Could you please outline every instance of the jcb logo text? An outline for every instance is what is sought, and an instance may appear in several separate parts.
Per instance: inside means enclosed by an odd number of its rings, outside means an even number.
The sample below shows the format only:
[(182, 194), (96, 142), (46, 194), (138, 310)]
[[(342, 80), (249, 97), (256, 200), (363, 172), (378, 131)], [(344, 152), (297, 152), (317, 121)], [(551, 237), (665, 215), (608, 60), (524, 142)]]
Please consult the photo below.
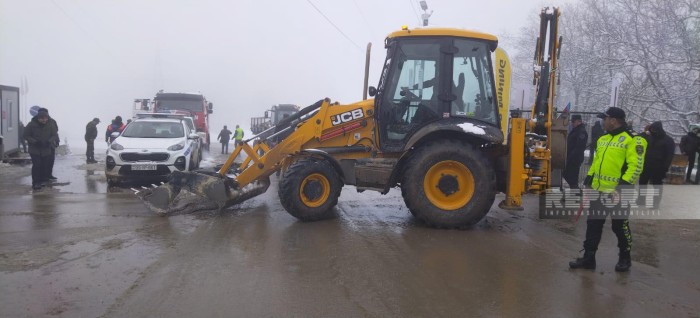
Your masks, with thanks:
[(356, 119), (362, 118), (364, 117), (363, 110), (360, 108), (353, 110), (336, 115), (335, 115), (331, 117), (333, 127), (337, 125), (345, 123)]

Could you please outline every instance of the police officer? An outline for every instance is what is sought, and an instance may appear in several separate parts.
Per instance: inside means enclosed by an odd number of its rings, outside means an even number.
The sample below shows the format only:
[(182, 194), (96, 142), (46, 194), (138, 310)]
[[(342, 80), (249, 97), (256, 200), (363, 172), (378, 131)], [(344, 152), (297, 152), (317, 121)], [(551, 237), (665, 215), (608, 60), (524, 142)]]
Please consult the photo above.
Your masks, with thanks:
[(238, 126), (240, 125), (236, 125), (236, 128), (234, 132), (234, 136), (233, 139), (235, 139), (236, 143), (236, 145), (238, 145), (242, 143), (242, 138), (243, 140), (244, 133), (243, 129)]
[(641, 137), (627, 130), (624, 110), (616, 107), (609, 107), (605, 113), (597, 116), (603, 119), (603, 126), (607, 133), (599, 138), (595, 157), (584, 182), (584, 186), (594, 189), (596, 193), (591, 198), (584, 244), (584, 256), (569, 263), (570, 268), (595, 269), (596, 265), (595, 255), (601, 238), (603, 226), (608, 215), (611, 215), (612, 229), (617, 237), (619, 252), (619, 260), (615, 267), (617, 272), (627, 272), (631, 266), (631, 260), (630, 256), (632, 237), (626, 213), (627, 202), (621, 203), (621, 192), (626, 193), (630, 192), (634, 193), (634, 189), (625, 189), (636, 182), (642, 172), (646, 147), (646, 141)]

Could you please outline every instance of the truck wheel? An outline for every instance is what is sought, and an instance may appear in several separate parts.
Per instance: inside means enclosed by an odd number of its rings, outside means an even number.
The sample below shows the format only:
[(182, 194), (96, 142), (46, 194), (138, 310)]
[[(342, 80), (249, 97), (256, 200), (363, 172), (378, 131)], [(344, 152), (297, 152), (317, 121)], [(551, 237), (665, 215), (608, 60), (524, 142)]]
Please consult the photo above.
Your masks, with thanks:
[(336, 205), (342, 186), (342, 182), (336, 171), (325, 161), (314, 159), (301, 159), (291, 165), (284, 173), (279, 183), (278, 194), (284, 208), (293, 216), (303, 221), (314, 221), (329, 218), (332, 214), (332, 208)]
[(428, 144), (418, 149), (407, 164), (403, 179), (401, 183), (402, 195), (407, 206), (414, 216), (431, 226), (446, 228), (457, 228), (466, 227), (477, 223), (488, 213), (495, 199), (496, 190), (495, 173), (493, 168), (488, 159), (480, 152), (474, 149), (472, 145), (454, 140), (444, 140)]

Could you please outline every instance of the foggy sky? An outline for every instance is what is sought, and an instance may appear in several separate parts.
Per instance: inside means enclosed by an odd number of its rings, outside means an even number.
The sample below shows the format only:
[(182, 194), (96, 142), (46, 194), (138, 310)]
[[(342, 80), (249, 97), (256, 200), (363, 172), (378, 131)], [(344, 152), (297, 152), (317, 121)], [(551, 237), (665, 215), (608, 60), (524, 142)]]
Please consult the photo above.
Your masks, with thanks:
[[(251, 116), (260, 116), (273, 104), (288, 103), (306, 106), (324, 97), (343, 103), (351, 103), (361, 99), (366, 44), (372, 42), (370, 85), (376, 85), (385, 54), (383, 43), (385, 36), (403, 26), (418, 27), (421, 10), (418, 1), (400, 0), (248, 0), (226, 1), (200, 0), (0, 0), (0, 84), (19, 87), (22, 78), (27, 77), (28, 94), (22, 104), (46, 106), (59, 125), (61, 138), (67, 138), (72, 147), (83, 147), (84, 125), (94, 117), (101, 118), (97, 147), (104, 148), (103, 135), (107, 124), (117, 115), (130, 118), (134, 98), (152, 98), (159, 89), (172, 92), (201, 92), (215, 105), (210, 131), (215, 137), (223, 125), (234, 126), (239, 123), (247, 131)], [(544, 3), (537, 1), (507, 0), (489, 1), (477, 0), (428, 0), (428, 5), (434, 12), (430, 19), (431, 26), (468, 28), (497, 35), (514, 34), (527, 23), (532, 23)], [(21, 119), (25, 122), (31, 118), (24, 108)], [(310, 3), (314, 4), (340, 31), (335, 28)], [(560, 5), (562, 1), (556, 0), (545, 5)], [(508, 44), (501, 39), (500, 45), (508, 50)]]

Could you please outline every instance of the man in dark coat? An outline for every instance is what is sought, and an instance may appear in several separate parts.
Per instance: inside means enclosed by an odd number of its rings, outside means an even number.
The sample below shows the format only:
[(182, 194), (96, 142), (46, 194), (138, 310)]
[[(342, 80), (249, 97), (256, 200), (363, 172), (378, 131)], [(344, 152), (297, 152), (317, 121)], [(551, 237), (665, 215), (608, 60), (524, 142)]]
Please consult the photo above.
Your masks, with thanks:
[(92, 121), (88, 122), (86, 126), (85, 139), (87, 146), (86, 154), (87, 160), (86, 159), (87, 164), (97, 163), (94, 157), (94, 142), (97, 137), (98, 133), (96, 126), (101, 121), (97, 118), (94, 118)]
[[(692, 171), (694, 167), (696, 159), (696, 155), (700, 150), (700, 138), (698, 134), (700, 130), (697, 126), (691, 125), (690, 130), (687, 135), (682, 137), (680, 144), (680, 149), (682, 153), (688, 155), (688, 168), (686, 176), (686, 182), (690, 183), (691, 181)], [(699, 178), (700, 173), (696, 173), (694, 184), (698, 184)]]
[(656, 121), (649, 125), (648, 129), (644, 132), (643, 136), (647, 141), (647, 150), (645, 155), (643, 172), (640, 176), (639, 183), (644, 184), (660, 185), (665, 177), (667, 172), (671, 165), (675, 149), (675, 144), (672, 138), (666, 134), (661, 121)]
[(222, 129), (217, 138), (217, 140), (220, 140), (222, 149), (221, 152), (223, 154), (228, 153), (228, 148), (229, 142), (232, 132), (228, 130), (226, 125), (224, 125), (223, 129)]
[(601, 125), (600, 121), (596, 121), (591, 130), (591, 140), (589, 146), (589, 163), (590, 165), (593, 161), (594, 156), (597, 145), (597, 142), (600, 137), (605, 134), (605, 133)]
[(48, 181), (50, 176), (50, 163), (55, 154), (54, 146), (58, 141), (58, 136), (49, 121), (49, 116), (47, 111), (39, 110), (37, 115), (28, 123), (24, 130), (24, 139), (26, 139), (29, 145), (29, 151), (32, 161), (32, 186), (35, 191), (41, 189), (43, 183)]
[[(675, 150), (675, 143), (673, 139), (667, 135), (660, 121), (656, 121), (649, 125), (642, 136), (647, 140), (647, 150), (645, 154), (644, 165), (643, 171), (640, 176), (639, 181), (640, 187), (648, 184), (655, 185), (661, 185), (671, 164)], [(660, 201), (660, 195), (654, 197), (654, 206), (657, 207)], [(645, 197), (642, 193), (640, 196), (640, 203), (644, 203)]]
[[(56, 152), (56, 148), (60, 145), (60, 139), (58, 136), (58, 126), (56, 121), (49, 115), (48, 119), (48, 123), (47, 123), (56, 136), (55, 141), (51, 144), (52, 155), (49, 160), (48, 167), (48, 179), (53, 181), (58, 179), (53, 175), (53, 169), (55, 161)], [(49, 112), (48, 109), (44, 108), (40, 108), (39, 111), (44, 111), (48, 116)]]
[(587, 146), (588, 136), (580, 115), (571, 115), (571, 121), (572, 129), (568, 136), (567, 143), (567, 155), (565, 168), (563, 173), (563, 177), (572, 189), (578, 189), (579, 187), (578, 183), (579, 171), (584, 159), (584, 152)]

